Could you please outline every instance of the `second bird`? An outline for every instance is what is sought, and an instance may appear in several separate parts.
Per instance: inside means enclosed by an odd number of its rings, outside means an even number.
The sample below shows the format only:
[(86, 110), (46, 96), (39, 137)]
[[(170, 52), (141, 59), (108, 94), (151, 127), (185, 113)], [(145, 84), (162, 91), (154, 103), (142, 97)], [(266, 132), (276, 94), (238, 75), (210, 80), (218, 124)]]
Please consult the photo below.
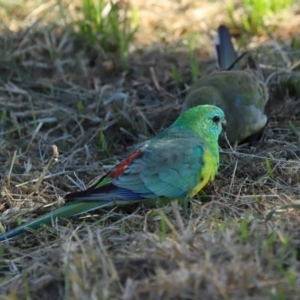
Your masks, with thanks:
[(262, 73), (257, 63), (250, 57), (248, 59), (248, 68), (244, 70), (238, 70), (238, 65), (234, 64), (233, 68), (229, 67), (233, 64), (237, 57), (233, 47), (228, 29), (224, 26), (219, 26), (217, 42), (218, 40), (217, 51), (218, 61), (221, 71), (210, 74), (202, 77), (192, 86), (185, 99), (183, 106), (183, 111), (192, 107), (203, 104), (209, 104), (216, 105), (224, 110), (227, 122), (227, 127), (226, 131), (229, 141), (233, 144), (241, 142), (246, 138), (256, 133), (264, 127), (267, 121), (267, 117), (264, 113), (264, 109), (269, 97), (268, 90), (266, 84), (264, 83)]

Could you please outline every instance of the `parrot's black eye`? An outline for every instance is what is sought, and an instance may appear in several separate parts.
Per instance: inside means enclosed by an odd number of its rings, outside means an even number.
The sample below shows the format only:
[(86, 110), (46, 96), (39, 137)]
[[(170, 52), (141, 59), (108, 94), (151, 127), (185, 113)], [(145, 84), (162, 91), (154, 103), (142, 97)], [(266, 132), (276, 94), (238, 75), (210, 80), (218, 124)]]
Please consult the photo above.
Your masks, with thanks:
[(219, 123), (220, 121), (220, 117), (218, 116), (214, 116), (212, 120), (214, 121), (212, 122)]

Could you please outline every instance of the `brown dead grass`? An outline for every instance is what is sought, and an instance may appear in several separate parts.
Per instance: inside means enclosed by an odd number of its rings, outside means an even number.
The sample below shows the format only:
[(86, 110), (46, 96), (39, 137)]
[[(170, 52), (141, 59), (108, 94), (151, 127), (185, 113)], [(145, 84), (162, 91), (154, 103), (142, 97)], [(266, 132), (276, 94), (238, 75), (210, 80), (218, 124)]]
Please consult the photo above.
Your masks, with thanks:
[[(215, 181), (186, 208), (172, 204), (156, 208), (141, 205), (94, 212), (85, 217), (62, 220), (33, 234), (26, 234), (1, 245), (0, 286), (0, 299), (243, 299), (298, 299), (300, 291), (299, 234), (299, 212), (292, 208), (279, 212), (267, 223), (265, 218), (272, 209), (300, 201), (299, 66), (300, 50), (291, 47), (291, 36), (300, 42), (300, 35), (295, 36), (294, 25), (299, 26), (299, 11), (295, 10), (292, 22), (278, 22), (278, 30), (273, 33), (273, 40), (268, 35), (249, 39), (247, 44), (260, 61), (270, 87), (271, 97), (266, 110), (270, 120), (256, 149), (243, 145), (234, 150), (223, 149), (220, 171)], [(113, 54), (105, 54), (72, 36), (62, 20), (52, 21), (59, 11), (55, 1), (34, 6), (32, 2), (14, 8), (13, 19), (3, 13), (0, 43), (0, 128), (1, 224), (8, 230), (15, 225), (21, 217), (24, 222), (61, 204), (62, 198), (66, 192), (80, 189), (113, 165), (134, 145), (152, 136), (161, 129), (169, 125), (179, 114), (186, 89), (191, 83), (191, 77), (188, 52), (184, 38), (194, 32), (200, 33), (197, 45), (201, 75), (214, 69), (211, 35), (219, 24), (228, 21), (221, 4), (197, 1), (149, 1), (145, 4), (137, 0), (132, 3), (140, 8), (140, 26), (130, 58), (130, 70), (122, 72), (118, 58)], [(53, 154), (52, 144), (58, 145), (59, 157), (47, 173), (43, 173)], [(171, 70), (175, 66), (182, 79), (179, 84), (174, 81)], [(63, 2), (70, 12), (76, 12), (79, 4)], [(267, 171), (266, 158), (270, 163), (273, 172)], [(289, 121), (296, 127), (296, 132), (292, 131)]]

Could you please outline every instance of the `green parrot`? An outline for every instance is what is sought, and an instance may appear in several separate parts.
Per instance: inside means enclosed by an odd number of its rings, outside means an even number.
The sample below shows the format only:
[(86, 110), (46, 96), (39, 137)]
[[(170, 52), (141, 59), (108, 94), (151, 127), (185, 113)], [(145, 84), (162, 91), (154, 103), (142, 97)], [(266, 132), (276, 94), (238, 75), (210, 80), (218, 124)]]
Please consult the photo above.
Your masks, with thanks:
[(264, 109), (269, 97), (267, 86), (264, 82), (261, 70), (257, 63), (250, 57), (248, 59), (248, 68), (244, 70), (238, 70), (237, 58), (233, 48), (228, 30), (225, 26), (219, 26), (216, 50), (221, 71), (216, 72), (202, 77), (191, 87), (185, 99), (183, 106), (183, 111), (192, 107), (203, 104), (211, 104), (220, 107), (225, 113), (227, 124), (226, 134), (231, 143), (235, 144), (256, 133), (266, 125), (267, 118), (264, 113)]
[(18, 227), (0, 236), (0, 241), (22, 234), (28, 229), (37, 229), (42, 224), (48, 224), (57, 218), (65, 218), (84, 213), (98, 208), (116, 205), (135, 203), (157, 198), (176, 199), (195, 196), (210, 180), (213, 180), (218, 169), (219, 159), (218, 139), (225, 121), (223, 112), (220, 108), (210, 105), (202, 105), (189, 109), (184, 113), (168, 128), (159, 133), (156, 137), (144, 142), (132, 153), (119, 164), (103, 176), (97, 183), (86, 190), (67, 194), (65, 198), (67, 204), (56, 210)]

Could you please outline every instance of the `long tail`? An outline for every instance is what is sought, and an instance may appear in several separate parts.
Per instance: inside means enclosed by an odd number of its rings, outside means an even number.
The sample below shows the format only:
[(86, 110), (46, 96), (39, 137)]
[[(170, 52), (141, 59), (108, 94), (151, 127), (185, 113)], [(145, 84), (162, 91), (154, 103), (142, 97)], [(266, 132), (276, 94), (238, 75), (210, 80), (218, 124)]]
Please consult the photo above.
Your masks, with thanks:
[(53, 221), (58, 218), (67, 218), (76, 215), (84, 213), (101, 207), (113, 205), (113, 202), (109, 201), (105, 202), (106, 201), (86, 201), (88, 202), (80, 201), (76, 201), (61, 207), (56, 210), (45, 215), (43, 215), (32, 221), (25, 224), (21, 225), (10, 231), (0, 236), (0, 241), (3, 241), (21, 234), (26, 232), (29, 229), (37, 229), (43, 224), (49, 224)]
[(215, 50), (217, 58), (218, 66), (220, 70), (239, 70), (240, 68), (239, 64), (237, 62), (237, 54), (234, 49), (233, 45), (231, 41), (231, 36), (227, 27), (223, 25), (221, 25), (218, 29), (218, 33), (216, 37), (215, 38)]
[(136, 203), (144, 200), (144, 198), (138, 194), (124, 188), (119, 188), (113, 185), (110, 178), (104, 178), (98, 183), (86, 190), (67, 194), (65, 198), (67, 204), (45, 215), (42, 215), (36, 219), (20, 226), (0, 236), (0, 242), (24, 233), (29, 229), (38, 229), (43, 224), (49, 224), (57, 218), (66, 218), (85, 213), (98, 208), (111, 206), (121, 204)]

